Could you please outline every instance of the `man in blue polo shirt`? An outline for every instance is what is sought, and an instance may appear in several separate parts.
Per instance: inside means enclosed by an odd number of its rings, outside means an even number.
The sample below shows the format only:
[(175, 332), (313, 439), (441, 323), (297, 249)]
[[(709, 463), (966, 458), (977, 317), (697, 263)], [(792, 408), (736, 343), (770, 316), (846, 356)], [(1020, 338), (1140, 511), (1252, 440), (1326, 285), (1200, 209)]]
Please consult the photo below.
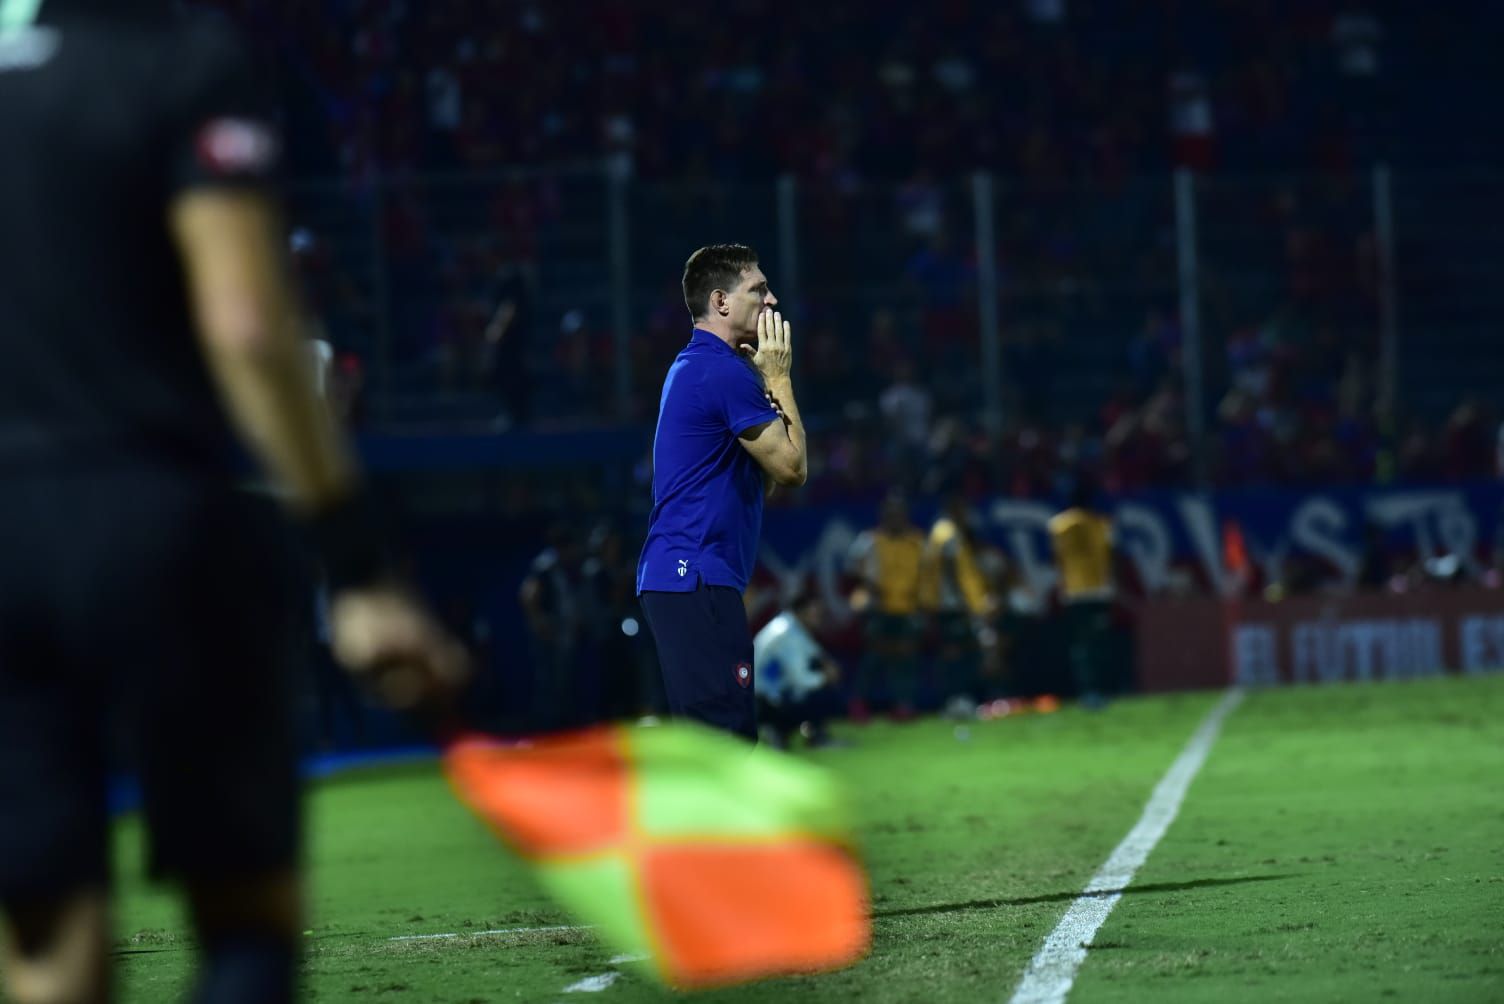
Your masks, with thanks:
[(658, 649), (670, 711), (755, 740), (757, 732), (753, 680), (753, 647), (742, 598), (755, 561), (765, 493), (775, 485), (802, 486), (807, 476), (806, 437), (791, 387), (790, 325), (773, 309), (777, 304), (753, 249), (740, 245), (715, 245), (699, 249), (686, 262), (683, 280), (684, 300), (694, 322), (693, 337), (671, 365), (663, 386), (654, 445), (654, 506), (638, 569), (638, 593)]

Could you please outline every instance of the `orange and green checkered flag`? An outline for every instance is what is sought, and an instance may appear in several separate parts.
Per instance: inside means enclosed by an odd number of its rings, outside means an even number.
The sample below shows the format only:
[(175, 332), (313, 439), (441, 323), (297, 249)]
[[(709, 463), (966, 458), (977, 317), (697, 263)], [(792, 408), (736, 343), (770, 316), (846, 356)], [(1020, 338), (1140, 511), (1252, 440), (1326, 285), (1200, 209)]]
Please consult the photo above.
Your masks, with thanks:
[(654, 976), (676, 988), (702, 988), (841, 967), (863, 957), (871, 940), (866, 876), (856, 856), (842, 800), (828, 772), (786, 755), (759, 749), (697, 725), (678, 723), (652, 728), (603, 726), (510, 746), (482, 737), (464, 737), (448, 746), (444, 767), (454, 789), (502, 838), (535, 866), (543, 885), (615, 950), (645, 957)]

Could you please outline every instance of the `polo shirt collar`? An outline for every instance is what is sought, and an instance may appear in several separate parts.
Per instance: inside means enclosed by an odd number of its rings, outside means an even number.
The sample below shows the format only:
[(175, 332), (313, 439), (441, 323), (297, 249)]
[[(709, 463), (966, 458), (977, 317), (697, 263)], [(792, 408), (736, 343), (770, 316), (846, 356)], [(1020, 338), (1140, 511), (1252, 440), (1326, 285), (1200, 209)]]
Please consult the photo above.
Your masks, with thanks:
[(693, 331), (690, 344), (708, 344), (728, 353), (735, 354), (734, 350), (716, 334), (697, 327)]

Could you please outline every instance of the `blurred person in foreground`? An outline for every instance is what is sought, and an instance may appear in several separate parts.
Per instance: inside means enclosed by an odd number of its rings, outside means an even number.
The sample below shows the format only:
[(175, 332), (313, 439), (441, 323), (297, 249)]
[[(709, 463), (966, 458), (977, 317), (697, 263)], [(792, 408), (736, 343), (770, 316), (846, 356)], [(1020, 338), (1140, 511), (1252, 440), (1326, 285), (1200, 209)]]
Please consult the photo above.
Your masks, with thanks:
[(912, 719), (917, 700), (919, 643), (924, 627), (920, 606), (922, 573), (926, 535), (912, 523), (904, 496), (894, 491), (883, 502), (879, 525), (858, 534), (849, 554), (849, 564), (861, 581), (852, 596), (852, 609), (864, 618), (866, 650), (861, 681), (850, 708), (851, 719), (860, 722), (870, 718), (870, 703), (878, 691), (890, 700), (892, 718), (901, 721)]
[(773, 309), (778, 303), (752, 249), (734, 244), (702, 247), (687, 259), (682, 281), (685, 303), (695, 326), (690, 341), (671, 364), (663, 386), (653, 451), (653, 507), (638, 567), (637, 591), (658, 648), (669, 712), (754, 740), (757, 736), (752, 640), (742, 599), (755, 562), (765, 495), (775, 485), (800, 486), (808, 476), (806, 437), (791, 383), (790, 325)]
[(153, 874), (182, 881), (203, 958), (194, 1000), (273, 1002), (291, 1000), (302, 920), (299, 789), (287, 653), (291, 584), (288, 528), (266, 502), (236, 490), (235, 440), (245, 443), (280, 486), (288, 508), (317, 543), (331, 588), (330, 623), (335, 655), (397, 705), (411, 705), (461, 680), (465, 657), (422, 607), (391, 579), (352, 457), (315, 390), (270, 184), (279, 148), (238, 41), (214, 20), (176, 17), (164, 0), (0, 0), (0, 306), (0, 469), (7, 475), (0, 519), (0, 926), (5, 991), (14, 1001), (105, 1001), (111, 996), (107, 779), (115, 769), (105, 736), (120, 726), (141, 776)]
[(800, 733), (811, 748), (836, 745), (827, 728), (827, 720), (840, 705), (835, 688), (840, 678), (839, 666), (814, 639), (824, 622), (825, 606), (814, 590), (803, 593), (759, 631), (754, 640), (754, 661), (758, 671), (755, 689), (762, 734), (774, 748), (787, 749), (794, 733)]
[(980, 693), (985, 642), (996, 638), (989, 628), (997, 605), (981, 562), (983, 544), (977, 531), (974, 516), (962, 495), (952, 492), (930, 531), (924, 554), (923, 608), (934, 611), (934, 623), (938, 638), (936, 665), (938, 681), (945, 699), (945, 714), (962, 719), (974, 715)]
[(1068, 507), (1050, 519), (1048, 527), (1059, 576), (1070, 668), (1084, 706), (1100, 708), (1115, 688), (1112, 680), (1111, 613), (1114, 594), (1112, 529), (1110, 518), (1100, 511), (1095, 485), (1084, 476), (1076, 481)]

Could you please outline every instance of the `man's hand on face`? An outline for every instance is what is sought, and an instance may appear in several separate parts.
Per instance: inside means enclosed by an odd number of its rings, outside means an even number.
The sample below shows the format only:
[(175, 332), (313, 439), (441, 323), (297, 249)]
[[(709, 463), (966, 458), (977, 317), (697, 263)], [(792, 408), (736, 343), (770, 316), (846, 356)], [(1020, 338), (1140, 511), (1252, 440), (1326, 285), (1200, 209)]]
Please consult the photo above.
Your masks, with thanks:
[(775, 380), (786, 379), (790, 374), (792, 359), (790, 344), (790, 325), (779, 313), (770, 309), (765, 309), (757, 317), (757, 346), (743, 345), (740, 350), (749, 357), (752, 364), (770, 385)]

